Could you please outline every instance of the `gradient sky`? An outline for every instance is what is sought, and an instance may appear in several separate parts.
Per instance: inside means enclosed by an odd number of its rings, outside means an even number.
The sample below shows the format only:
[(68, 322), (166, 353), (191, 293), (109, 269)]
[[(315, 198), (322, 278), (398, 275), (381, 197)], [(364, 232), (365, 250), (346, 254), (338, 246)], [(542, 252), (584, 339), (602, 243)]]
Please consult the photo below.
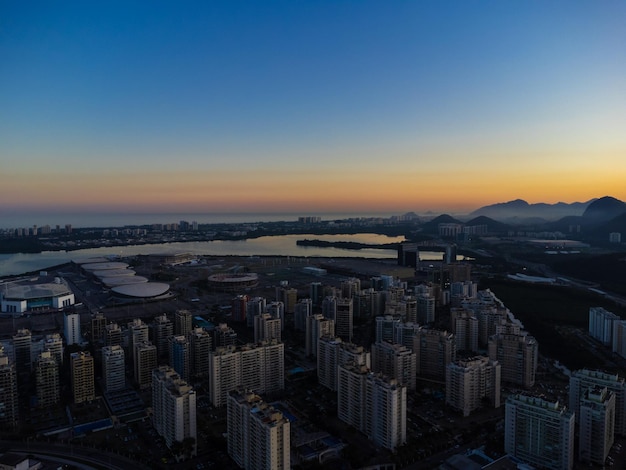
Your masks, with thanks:
[(20, 211), (204, 211), (208, 212), (297, 211), (469, 211), (486, 204), (520, 198), (533, 202), (584, 201), (609, 194), (626, 201), (626, 1), (321, 1), (83, 2), (29, 2), (4, 0), (0, 5), (0, 215)]

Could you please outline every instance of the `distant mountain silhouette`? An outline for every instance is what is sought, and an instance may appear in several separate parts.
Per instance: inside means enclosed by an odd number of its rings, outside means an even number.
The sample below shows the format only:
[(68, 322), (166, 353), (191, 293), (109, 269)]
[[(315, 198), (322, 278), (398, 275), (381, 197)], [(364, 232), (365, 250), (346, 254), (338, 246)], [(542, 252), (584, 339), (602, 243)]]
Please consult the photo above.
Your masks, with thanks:
[(442, 214), (427, 222), (422, 225), (422, 231), (429, 233), (437, 233), (439, 224), (444, 223), (453, 223), (464, 224), (461, 221), (447, 214)]
[(511, 227), (507, 224), (497, 221), (489, 217), (485, 216), (478, 216), (464, 223), (468, 226), (487, 225), (489, 232), (499, 232), (508, 231)]
[(583, 219), (589, 223), (597, 223), (608, 222), (625, 213), (626, 213), (626, 203), (610, 196), (606, 196), (592, 202), (586, 209), (583, 214)]
[(547, 221), (554, 221), (567, 216), (580, 216), (594, 200), (583, 202), (566, 203), (560, 202), (553, 204), (542, 203), (530, 204), (524, 200), (519, 199), (503, 203), (498, 203), (482, 207), (471, 213), (470, 216), (486, 216), (496, 220), (516, 224), (539, 223), (541, 218)]

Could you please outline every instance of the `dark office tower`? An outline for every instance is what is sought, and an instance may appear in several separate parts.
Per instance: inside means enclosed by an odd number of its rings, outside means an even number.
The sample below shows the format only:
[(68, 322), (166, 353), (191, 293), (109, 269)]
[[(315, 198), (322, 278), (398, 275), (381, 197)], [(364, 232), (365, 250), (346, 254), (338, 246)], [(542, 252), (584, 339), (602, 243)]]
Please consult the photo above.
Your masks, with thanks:
[(18, 398), (17, 381), (15, 365), (11, 362), (7, 356), (0, 352), (0, 409), (2, 409), (2, 413), (0, 413), (0, 425), (6, 428), (13, 428), (17, 425), (18, 419)]
[(231, 310), (232, 314), (231, 319), (236, 322), (246, 322), (247, 305), (249, 298), (247, 295), (237, 295), (231, 302)]
[(335, 322), (335, 331), (337, 336), (348, 342), (352, 342), (353, 324), (353, 299), (342, 298), (337, 300), (337, 306)]
[(305, 331), (307, 318), (312, 315), (313, 304), (311, 298), (306, 298), (304, 299), (300, 299), (296, 306), (294, 316), (294, 329), (301, 331)]
[(26, 377), (31, 371), (31, 360), (32, 338), (30, 330), (26, 329), (19, 329), (13, 337), (13, 343), (15, 362), (15, 367), (19, 375), (26, 374)]
[(190, 345), (191, 371), (191, 375), (194, 379), (199, 380), (205, 379), (208, 377), (209, 367), (209, 357), (212, 342), (210, 334), (202, 328), (195, 328), (189, 333), (188, 337)]
[(399, 266), (412, 267), (416, 268), (419, 263), (419, 251), (417, 243), (401, 243), (398, 248), (398, 257), (397, 261)]
[(225, 323), (220, 323), (213, 331), (213, 350), (216, 350), (218, 347), (235, 346), (237, 342), (237, 333), (230, 327)]
[(253, 328), (254, 324), (254, 317), (260, 314), (265, 313), (266, 307), (266, 299), (262, 297), (254, 297), (248, 301), (246, 309), (246, 324), (248, 328)]
[(353, 298), (361, 289), (361, 284), (360, 279), (356, 278), (351, 278), (341, 282), (341, 298)]
[(445, 252), (443, 261), (446, 264), (456, 263), (457, 253), (457, 246), (454, 244), (450, 244), (445, 247)]
[(44, 408), (56, 405), (60, 399), (59, 374), (59, 366), (56, 360), (49, 351), (44, 351), (39, 356), (36, 367), (36, 381), (37, 407)]
[(310, 297), (314, 306), (318, 308), (321, 304), (324, 296), (323, 287), (322, 283), (318, 282), (312, 282), (310, 285)]
[(192, 329), (192, 315), (190, 311), (184, 310), (178, 310), (175, 314), (175, 319), (174, 334), (186, 336)]
[(174, 333), (174, 329), (172, 323), (165, 314), (155, 317), (152, 326), (152, 343), (157, 347), (157, 355), (159, 359), (168, 357), (169, 352), (168, 345), (168, 340)]
[(91, 338), (92, 344), (97, 345), (103, 344), (104, 340), (104, 335), (106, 324), (106, 318), (102, 312), (98, 312), (92, 315), (91, 322)]
[(180, 376), (183, 380), (188, 381), (190, 374), (190, 347), (189, 342), (186, 336), (179, 335), (175, 336), (171, 336), (168, 338), (169, 350), (169, 364)]

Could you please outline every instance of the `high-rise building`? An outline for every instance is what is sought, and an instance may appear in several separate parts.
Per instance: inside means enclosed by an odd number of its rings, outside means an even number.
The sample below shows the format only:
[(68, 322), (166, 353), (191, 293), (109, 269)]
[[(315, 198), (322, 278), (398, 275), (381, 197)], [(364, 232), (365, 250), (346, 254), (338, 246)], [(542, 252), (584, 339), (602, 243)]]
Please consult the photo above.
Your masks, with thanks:
[(295, 312), (295, 306), (297, 302), (297, 297), (298, 293), (297, 289), (293, 288), (287, 288), (279, 287), (276, 291), (276, 300), (282, 302), (284, 306), (285, 313), (291, 314)]
[(85, 351), (72, 353), (70, 356), (70, 362), (72, 386), (73, 399), (76, 404), (94, 400), (95, 398), (94, 373), (94, 360), (90, 353)]
[(225, 405), (228, 392), (241, 387), (257, 391), (259, 393), (271, 393), (280, 391), (284, 389), (284, 344), (273, 341), (236, 347), (234, 346), (219, 347), (209, 355), (209, 394), (212, 405), (217, 407)]
[(497, 333), (489, 339), (488, 347), (490, 359), (498, 361), (501, 365), (502, 381), (518, 385), (525, 388), (531, 388), (535, 383), (535, 378), (538, 361), (538, 344), (534, 337), (530, 335), (525, 331), (521, 330), (515, 325), (508, 323), (503, 326), (505, 332)]
[(307, 356), (317, 356), (318, 352), (318, 344), (319, 338), (326, 336), (335, 337), (335, 328), (334, 321), (326, 318), (321, 314), (307, 316), (306, 323), (305, 346), (305, 352)]
[(311, 298), (305, 298), (299, 300), (295, 307), (294, 318), (294, 329), (301, 331), (306, 331), (306, 322), (308, 317), (312, 315), (313, 303)]
[(369, 318), (381, 315), (384, 313), (384, 300), (383, 293), (373, 288), (368, 288), (360, 291), (353, 296), (353, 304), (354, 316), (357, 318)]
[(181, 335), (186, 336), (192, 329), (192, 324), (193, 316), (190, 311), (184, 310), (178, 310), (175, 312), (174, 333), (176, 335)]
[(368, 370), (371, 365), (370, 353), (365, 350), (362, 346), (357, 346), (356, 344), (343, 342), (340, 337), (324, 336), (318, 340), (318, 348), (317, 367), (318, 381), (320, 384), (333, 391), (337, 391), (337, 369), (339, 365), (345, 364), (350, 362), (360, 366), (365, 366)]
[(59, 367), (63, 365), (63, 352), (64, 354), (63, 342), (60, 333), (52, 333), (45, 336), (43, 347), (43, 351), (49, 351), (54, 359), (56, 360)]
[(601, 307), (590, 307), (589, 312), (589, 332), (591, 336), (606, 346), (611, 346), (613, 338), (613, 329), (615, 323), (622, 319), (614, 313), (608, 311)]
[(493, 408), (500, 408), (500, 391), (501, 387), (500, 370), (500, 365), (486, 357), (478, 356), (464, 360), (458, 360), (449, 364), (446, 369), (446, 404), (468, 416), (473, 411), (482, 407), (486, 398)]
[(585, 462), (595, 463), (603, 466), (614, 443), (615, 409), (615, 394), (605, 387), (596, 386), (585, 390), (580, 400), (579, 459)]
[(621, 320), (614, 323), (613, 334), (612, 348), (613, 352), (626, 359), (626, 320)]
[(470, 311), (464, 309), (452, 308), (451, 311), (451, 321), (452, 331), (455, 335), (456, 339), (457, 351), (461, 351), (478, 352), (479, 327), (479, 322), (475, 315)]
[(231, 302), (231, 317), (232, 321), (237, 322), (246, 322), (247, 306), (249, 296), (240, 294), (233, 298)]
[(169, 353), (169, 345), (168, 340), (174, 333), (173, 323), (169, 319), (166, 314), (162, 314), (155, 317), (152, 324), (152, 342), (155, 346), (157, 350), (157, 355), (159, 359), (168, 357)]
[(456, 360), (456, 340), (454, 334), (440, 330), (428, 329), (422, 328), (414, 339), (414, 345), (413, 350), (416, 354), (417, 358), (417, 374), (426, 376), (435, 377), (441, 380), (445, 380), (446, 368), (448, 364)]
[(419, 324), (411, 322), (403, 322), (394, 324), (393, 331), (393, 343), (402, 345), (412, 350), (415, 345), (414, 342), (414, 338), (418, 335), (421, 330), (421, 326)]
[(135, 363), (134, 353), (135, 355), (135, 347), (137, 344), (149, 342), (149, 329), (148, 325), (144, 323), (141, 319), (134, 319), (128, 323), (128, 355), (131, 360)]
[(15, 366), (6, 355), (0, 352), (0, 409), (3, 411), (0, 414), (0, 424), (6, 428), (14, 428), (18, 422), (18, 396), (17, 379)]
[(230, 327), (225, 323), (219, 323), (217, 327), (213, 331), (213, 348), (216, 349), (219, 347), (233, 346), (237, 344), (237, 333)]
[(188, 381), (190, 376), (190, 346), (187, 337), (182, 335), (177, 335), (168, 337), (169, 357), (169, 364), (179, 375), (183, 380)]
[(321, 306), (324, 296), (323, 287), (322, 283), (318, 282), (311, 282), (310, 285), (310, 297), (314, 306), (317, 307)]
[(211, 349), (211, 342), (212, 342), (210, 334), (202, 328), (195, 328), (188, 335), (190, 346), (191, 370), (191, 376), (197, 380), (207, 379), (209, 372), (209, 356)]
[(580, 403), (585, 391), (590, 388), (600, 387), (604, 387), (611, 391), (615, 394), (615, 425), (614, 430), (615, 434), (622, 436), (626, 436), (626, 382), (624, 378), (616, 374), (611, 374), (601, 371), (582, 369), (571, 373), (569, 385), (569, 407), (575, 413), (577, 422), (580, 420)]
[(82, 339), (80, 323), (80, 314), (76, 313), (64, 312), (64, 332), (65, 340), (67, 345), (80, 344), (82, 343)]
[(122, 345), (123, 340), (122, 339), (122, 331), (120, 327), (117, 323), (110, 323), (105, 326), (105, 333), (104, 344), (107, 346)]
[(135, 344), (133, 358), (133, 374), (135, 382), (139, 387), (141, 389), (151, 388), (152, 383), (152, 372), (157, 366), (157, 351), (155, 346), (149, 341), (144, 341)]
[(100, 312), (96, 312), (91, 318), (91, 340), (96, 344), (102, 344), (104, 341), (104, 335), (106, 323), (106, 318), (104, 314)]
[(44, 408), (56, 405), (60, 399), (59, 370), (59, 364), (53, 355), (48, 351), (43, 351), (39, 356), (36, 366), (36, 381), (37, 407)]
[(373, 373), (380, 373), (392, 379), (397, 380), (399, 384), (405, 386), (410, 390), (415, 390), (416, 386), (416, 373), (417, 367), (416, 358), (416, 354), (406, 347), (402, 345), (385, 342), (377, 342), (372, 345), (371, 354), (371, 368)]
[(506, 400), (505, 421), (505, 451), (520, 460), (536, 467), (554, 470), (569, 470), (573, 467), (574, 447), (574, 429), (575, 423), (574, 414), (558, 402), (550, 402), (539, 398), (520, 395), (512, 395)]
[(338, 367), (338, 378), (337, 399), (338, 403), (337, 414), (338, 418), (362, 432), (377, 445), (392, 450), (406, 442), (406, 387), (399, 385), (397, 381), (378, 374), (373, 374), (364, 366), (359, 366), (353, 363), (348, 363)]
[(284, 330), (285, 322), (285, 304), (281, 301), (275, 301), (267, 304), (265, 312), (269, 314), (276, 319), (280, 319), (281, 330)]
[(186, 382), (171, 368), (167, 366), (162, 366), (152, 371), (152, 389), (153, 425), (158, 434), (163, 437), (168, 448), (172, 449), (175, 442), (183, 443), (187, 440), (192, 440), (193, 444), (190, 449), (191, 456), (196, 455), (197, 451), (196, 412), (196, 394), (192, 387)]
[(254, 297), (248, 301), (246, 308), (246, 323), (249, 328), (253, 328), (254, 324), (254, 316), (265, 313), (266, 309), (266, 299), (262, 297)]
[(431, 323), (435, 321), (435, 298), (427, 294), (419, 294), (416, 296), (417, 308), (417, 317), (416, 321), (421, 324), (424, 325)]
[(335, 330), (335, 334), (340, 337), (345, 341), (350, 342), (352, 341), (353, 327), (353, 298), (338, 298), (336, 303)]
[(394, 328), (396, 324), (400, 324), (402, 321), (401, 317), (396, 315), (384, 315), (376, 317), (376, 342), (387, 342), (392, 343), (394, 339), (393, 336)]
[(291, 468), (290, 447), (290, 422), (279, 410), (274, 408), (263, 401), (260, 396), (246, 390), (238, 389), (229, 392), (227, 406), (227, 446), (230, 457), (242, 468), (249, 470), (281, 470)]
[(106, 392), (111, 392), (125, 389), (126, 385), (125, 376), (125, 356), (124, 349), (118, 345), (113, 346), (104, 346), (102, 349), (102, 383), (103, 387)]
[(361, 291), (361, 283), (360, 279), (352, 277), (348, 279), (341, 282), (340, 289), (342, 298), (347, 298), (352, 299), (357, 293)]
[(254, 319), (254, 341), (257, 343), (263, 341), (268, 341), (275, 340), (279, 342), (281, 341), (281, 322), (280, 318), (275, 318), (268, 313), (263, 313), (265, 314), (256, 315)]
[(30, 330), (26, 329), (19, 329), (13, 337), (13, 347), (15, 362), (15, 367), (18, 375), (27, 374), (31, 372), (32, 338)]

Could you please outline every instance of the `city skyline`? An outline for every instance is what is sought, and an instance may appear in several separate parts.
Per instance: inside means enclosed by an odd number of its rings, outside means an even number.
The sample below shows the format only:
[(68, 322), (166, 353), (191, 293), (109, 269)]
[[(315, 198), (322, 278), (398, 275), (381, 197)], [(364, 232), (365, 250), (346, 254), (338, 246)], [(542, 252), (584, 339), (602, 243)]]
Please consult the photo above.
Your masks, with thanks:
[(271, 3), (192, 2), (183, 6), (168, 3), (95, 5), (73, 2), (24, 6), (17, 2), (1, 6), (0, 50), (5, 58), (0, 91), (0, 216), (17, 213), (276, 212), (390, 212), (423, 211), (466, 213), (488, 204), (521, 198), (533, 203), (575, 202), (610, 195), (625, 201), (626, 110), (626, 32), (621, 24), (626, 8), (623, 2), (545, 2), (512, 4), (496, 2), (388, 3), (370, 2)]

